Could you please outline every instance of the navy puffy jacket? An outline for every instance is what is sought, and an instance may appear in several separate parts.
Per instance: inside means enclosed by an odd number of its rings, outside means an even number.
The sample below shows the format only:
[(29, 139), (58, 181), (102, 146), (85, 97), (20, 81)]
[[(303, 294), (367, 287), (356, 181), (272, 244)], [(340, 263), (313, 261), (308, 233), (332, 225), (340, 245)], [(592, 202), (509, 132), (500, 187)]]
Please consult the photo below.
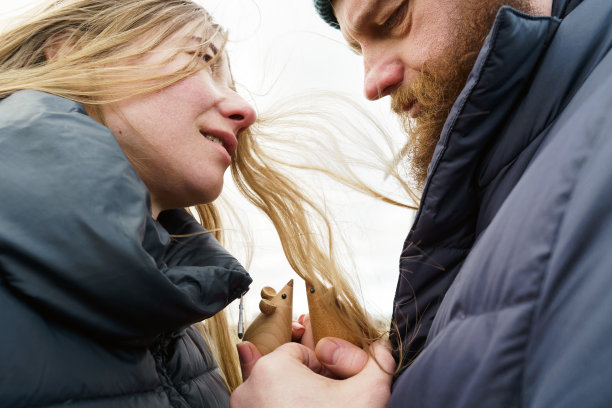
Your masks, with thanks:
[(502, 7), (463, 90), (449, 115), (434, 155), (420, 207), (402, 255), (394, 312), (399, 335), (392, 338), (396, 345), (402, 342), (405, 360), (413, 362), (395, 380), (389, 407), (612, 407), (612, 245), (612, 53), (612, 4), (611, 0), (554, 1), (552, 17), (533, 17)]

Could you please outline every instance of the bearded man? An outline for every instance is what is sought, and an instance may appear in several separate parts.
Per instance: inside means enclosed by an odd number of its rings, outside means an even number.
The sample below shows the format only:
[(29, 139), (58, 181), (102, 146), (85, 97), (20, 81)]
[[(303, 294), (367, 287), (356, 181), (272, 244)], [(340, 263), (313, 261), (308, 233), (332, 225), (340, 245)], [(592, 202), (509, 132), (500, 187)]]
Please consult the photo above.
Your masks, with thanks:
[[(612, 405), (612, 346), (612, 295), (612, 132), (612, 1), (604, 0), (314, 0), (318, 12), (332, 27), (339, 28), (350, 47), (364, 56), (366, 98), (375, 99), (390, 96), (392, 108), (404, 122), (408, 140), (404, 151), (417, 186), (422, 188), (421, 202), (402, 254), (391, 333), (398, 368), (390, 396), (384, 378), (368, 360), (361, 353), (338, 341), (337, 348), (317, 348), (318, 361), (297, 345), (273, 353), (256, 364), (243, 358), (247, 380), (242, 388), (270, 407), (282, 397), (298, 406), (405, 407), (603, 407)], [(253, 386), (271, 366), (283, 368), (283, 376), (258, 395)], [(333, 382), (304, 369), (303, 365), (348, 379)], [(385, 354), (374, 351), (386, 369)]]

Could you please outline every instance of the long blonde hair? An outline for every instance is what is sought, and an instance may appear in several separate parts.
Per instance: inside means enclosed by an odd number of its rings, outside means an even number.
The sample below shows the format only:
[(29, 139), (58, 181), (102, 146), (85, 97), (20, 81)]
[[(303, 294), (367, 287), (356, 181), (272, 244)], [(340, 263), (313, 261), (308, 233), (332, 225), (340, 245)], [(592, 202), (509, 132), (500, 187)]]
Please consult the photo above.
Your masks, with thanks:
[[(327, 290), (327, 295), (321, 299), (325, 311), (331, 316), (331, 320), (345, 325), (345, 329), (365, 348), (389, 332), (388, 321), (383, 328), (363, 308), (356, 274), (348, 272), (337, 256), (342, 246), (341, 238), (322, 197), (314, 191), (320, 186), (304, 182), (304, 173), (316, 173), (357, 192), (398, 207), (415, 210), (419, 199), (413, 186), (407, 183), (400, 164), (401, 144), (397, 147), (388, 133), (372, 115), (349, 97), (337, 93), (312, 91), (305, 95), (295, 95), (276, 104), (240, 137), (239, 145), (231, 167), (233, 179), (239, 190), (250, 202), (263, 211), (272, 222), (279, 237), (285, 256), (293, 270), (308, 284)], [(399, 191), (396, 195), (374, 187), (357, 170), (365, 170), (385, 177)]]
[[(201, 6), (188, 0), (64, 0), (55, 2), (33, 13), (0, 35), (0, 100), (20, 89), (33, 89), (53, 94), (95, 107), (126, 97), (162, 89), (192, 74), (203, 67), (195, 61), (175, 73), (143, 75), (142, 69), (130, 62), (153, 49), (171, 35), (189, 25), (198, 24), (206, 30), (205, 42), (220, 34), (225, 42), (225, 34)], [(281, 160), (266, 150), (266, 142), (273, 135), (265, 132), (266, 122), (262, 121), (258, 127), (241, 135), (231, 171), (239, 190), (256, 206), (265, 212), (273, 223), (281, 239), (285, 255), (293, 269), (306, 281), (330, 289), (334, 295), (326, 306), (330, 314), (338, 314), (365, 347), (385, 333), (368, 316), (349, 282), (349, 278), (334, 258), (334, 243), (331, 225), (319, 205), (300, 190), (284, 169), (295, 165)], [(216, 359), (223, 373), (230, 392), (242, 382), (235, 345), (229, 334), (227, 320), (223, 311), (206, 320), (207, 329), (201, 328), (206, 340), (210, 334)], [(196, 206), (200, 220), (219, 240), (223, 240), (220, 216), (214, 203)], [(384, 195), (367, 187), (365, 183), (346, 172), (342, 176), (321, 166), (313, 169), (334, 176), (341, 182), (380, 199), (386, 199)], [(48, 62), (45, 52), (52, 43), (61, 40), (71, 48), (59, 59)], [(130, 46), (134, 40), (146, 34), (150, 37), (145, 45), (137, 50)], [(119, 97), (115, 91), (137, 83), (127, 95)], [(268, 122), (278, 122), (282, 118), (276, 117)]]

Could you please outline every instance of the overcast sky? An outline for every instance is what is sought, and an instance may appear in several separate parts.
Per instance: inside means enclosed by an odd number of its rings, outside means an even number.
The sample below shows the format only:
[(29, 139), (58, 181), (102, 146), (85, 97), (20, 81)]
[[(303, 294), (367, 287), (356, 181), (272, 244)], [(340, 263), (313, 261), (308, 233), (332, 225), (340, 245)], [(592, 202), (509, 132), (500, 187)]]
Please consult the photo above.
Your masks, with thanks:
[[(363, 70), (361, 60), (346, 47), (339, 32), (328, 26), (316, 14), (311, 0), (199, 0), (229, 32), (228, 48), (234, 76), (239, 85), (239, 90), (262, 111), (281, 98), (318, 90), (328, 90), (349, 96), (369, 110), (396, 135), (401, 138), (401, 133), (395, 119), (389, 113), (389, 100), (370, 102), (363, 97), (362, 84)], [(339, 222), (348, 237), (349, 252), (353, 260), (367, 308), (375, 316), (390, 316), (397, 278), (400, 250), (414, 214), (410, 211), (396, 208), (365, 197), (343, 194), (332, 200), (339, 216)], [(248, 220), (255, 238), (253, 262), (248, 267), (255, 281), (245, 299), (249, 315), (258, 312), (259, 292), (263, 286), (281, 287), (290, 279), (296, 279), (294, 295), (294, 312), (296, 316), (307, 311), (303, 283), (284, 261), (282, 252), (271, 228), (252, 207), (240, 206), (238, 215)], [(0, 0), (0, 15), (6, 18), (11, 10), (32, 2), (32, 0)]]

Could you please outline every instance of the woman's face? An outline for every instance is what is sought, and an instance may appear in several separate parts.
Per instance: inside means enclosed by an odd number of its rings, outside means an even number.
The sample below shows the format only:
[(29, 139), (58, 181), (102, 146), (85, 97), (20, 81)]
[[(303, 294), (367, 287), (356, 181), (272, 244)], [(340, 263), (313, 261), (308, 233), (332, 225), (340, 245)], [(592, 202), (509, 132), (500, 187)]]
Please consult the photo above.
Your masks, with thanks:
[[(213, 201), (221, 193), (224, 173), (229, 166), (237, 145), (237, 136), (255, 121), (256, 115), (252, 107), (235, 92), (227, 57), (224, 53), (215, 63), (161, 90), (102, 106), (101, 113), (105, 123), (112, 131), (151, 193), (154, 218), (161, 210), (189, 206)], [(148, 75), (150, 67), (162, 63), (155, 73), (171, 73), (185, 66), (196, 55), (202, 58), (202, 65), (212, 59), (219, 51), (222, 41), (221, 35), (204, 49), (200, 47), (203, 34), (193, 34), (193, 30), (187, 28), (174, 34), (149, 53), (136, 62)], [(176, 55), (177, 49), (187, 44), (187, 48)]]

